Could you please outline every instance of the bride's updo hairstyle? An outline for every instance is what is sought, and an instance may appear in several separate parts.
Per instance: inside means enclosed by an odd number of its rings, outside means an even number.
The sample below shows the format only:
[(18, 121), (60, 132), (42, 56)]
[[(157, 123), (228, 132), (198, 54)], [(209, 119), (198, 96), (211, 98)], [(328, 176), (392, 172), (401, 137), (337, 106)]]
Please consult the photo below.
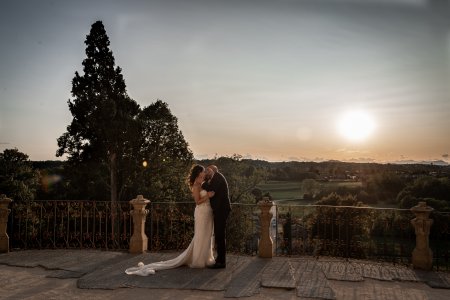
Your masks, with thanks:
[(198, 165), (193, 165), (190, 171), (189, 178), (188, 176), (188, 181), (189, 187), (193, 188), (192, 187), (196, 179), (199, 175), (199, 174), (205, 170), (205, 168), (201, 165), (196, 164)]

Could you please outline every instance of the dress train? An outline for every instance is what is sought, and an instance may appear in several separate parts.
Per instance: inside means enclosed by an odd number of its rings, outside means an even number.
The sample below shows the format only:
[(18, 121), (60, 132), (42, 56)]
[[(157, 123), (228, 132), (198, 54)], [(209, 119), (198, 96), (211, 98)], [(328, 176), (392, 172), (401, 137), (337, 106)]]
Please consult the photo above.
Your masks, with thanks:
[(213, 228), (213, 215), (209, 200), (196, 206), (194, 214), (195, 223), (194, 228), (194, 236), (188, 247), (178, 256), (169, 260), (152, 263), (145, 265), (141, 262), (139, 263), (137, 267), (132, 267), (125, 270), (125, 273), (130, 275), (147, 276), (153, 274), (158, 270), (171, 269), (186, 265), (192, 268), (202, 268), (215, 263), (213, 252), (213, 242), (212, 238)]

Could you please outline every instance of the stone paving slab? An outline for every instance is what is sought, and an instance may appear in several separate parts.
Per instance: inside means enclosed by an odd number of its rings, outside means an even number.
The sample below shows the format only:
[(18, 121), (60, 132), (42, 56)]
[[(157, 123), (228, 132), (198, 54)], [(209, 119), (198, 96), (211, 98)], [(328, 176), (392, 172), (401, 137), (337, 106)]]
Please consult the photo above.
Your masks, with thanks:
[(227, 258), (227, 268), (223, 269), (214, 269), (216, 270), (207, 269), (207, 273), (204, 274), (207, 276), (202, 276), (197, 278), (184, 287), (190, 289), (206, 290), (219, 291), (224, 291), (227, 287), (232, 279), (235, 273), (241, 269), (247, 266), (250, 261), (251, 257), (228, 255)]
[(177, 269), (179, 272), (179, 276), (173, 276), (173, 272), (169, 272), (172, 270), (166, 270), (158, 272), (154, 275), (146, 277), (130, 275), (125, 274), (125, 269), (130, 267), (137, 266), (140, 261), (146, 264), (174, 258), (179, 253), (147, 253), (143, 254), (127, 254), (113, 264), (102, 264), (94, 271), (84, 276), (78, 280), (78, 287), (86, 289), (114, 289), (124, 287), (164, 288), (177, 288), (185, 281), (181, 282), (179, 281), (190, 275), (188, 270), (192, 270), (196, 270), (182, 267)]
[(403, 281), (420, 282), (421, 281), (414, 270), (410, 268), (403, 266), (397, 265), (399, 266), (389, 265), (385, 265), (387, 266), (383, 266), (392, 274), (392, 279), (395, 280), (399, 281)]
[(161, 254), (153, 253), (147, 253), (145, 254), (130, 256), (112, 265), (103, 266), (99, 268), (91, 273), (84, 276), (78, 280), (78, 287), (86, 289), (114, 289), (124, 287), (156, 288), (163, 289), (184, 289), (195, 290), (224, 291), (231, 279), (231, 274), (235, 268), (245, 265), (240, 257), (229, 257), (227, 268), (214, 270), (205, 268), (201, 269), (192, 269), (186, 266), (173, 269), (157, 271), (154, 275), (144, 276), (146, 277), (125, 274), (125, 269), (129, 267), (135, 266), (140, 262), (149, 263), (171, 259), (175, 257), (178, 253)]
[(323, 261), (319, 263), (319, 264), (327, 279), (333, 280), (354, 281), (362, 281), (364, 280), (361, 272), (357, 269), (350, 263), (343, 261)]
[(115, 263), (115, 261), (120, 260), (127, 256), (128, 254), (124, 252), (115, 252), (92, 250), (29, 250), (25, 251), (12, 252), (5, 254), (0, 254), (0, 263), (13, 266), (30, 267), (36, 267), (40, 266), (49, 270), (64, 270), (73, 272), (82, 275), (93, 271), (101, 265), (110, 265)]
[(305, 261), (300, 263), (296, 272), (298, 276), (297, 296), (302, 297), (308, 298), (331, 299), (336, 299), (335, 294), (333, 290), (329, 285), (325, 275), (317, 260), (312, 260), (310, 261)]
[[(450, 273), (413, 270), (405, 266), (366, 261), (304, 257), (275, 257), (271, 259), (263, 259), (253, 256), (245, 256), (227, 255), (227, 269), (193, 269), (186, 267), (157, 271), (155, 275), (145, 277), (128, 275), (124, 273), (125, 268), (135, 266), (141, 261), (146, 264), (153, 262), (170, 259), (180, 253), (150, 253), (135, 255), (124, 252), (115, 252), (95, 250), (28, 250), (0, 254), (0, 264), (30, 268), (43, 267), (48, 271), (48, 278), (77, 279), (77, 287), (83, 289), (98, 289), (111, 290), (127, 287), (147, 288), (152, 289), (193, 290), (217, 292), (222, 291), (224, 297), (259, 297), (262, 288), (283, 289), (287, 291), (295, 289), (296, 298), (335, 299), (337, 294), (333, 288), (346, 282), (360, 285), (369, 280), (375, 280), (392, 284), (403, 282), (413, 285), (420, 284), (436, 289), (450, 289)], [(399, 293), (395, 293), (395, 299), (400, 299)], [(368, 291), (371, 295), (377, 291)]]
[(224, 291), (231, 280), (232, 279), (232, 275), (230, 271), (225, 269), (226, 270), (210, 270), (208, 269), (198, 277), (195, 281), (191, 281), (183, 287), (186, 289), (204, 290), (213, 291)]
[(77, 271), (61, 270), (55, 270), (48, 275), (46, 276), (49, 278), (67, 279), (72, 278), (79, 278), (86, 274), (85, 273)]
[(424, 282), (428, 285), (433, 288), (448, 289), (450, 289), (450, 273), (436, 272), (428, 272), (416, 270), (416, 276), (421, 279), (420, 280)]
[(87, 289), (114, 289), (124, 287), (128, 287), (128, 278), (129, 276), (124, 273), (125, 269), (129, 267), (135, 266), (140, 262), (146, 260), (148, 264), (152, 260), (156, 261), (157, 257), (152, 256), (153, 260), (148, 256), (143, 254), (139, 255), (132, 255), (128, 254), (121, 257), (121, 259), (111, 264), (100, 264), (96, 269), (80, 278), (77, 283), (78, 288)]
[(209, 291), (207, 290), (216, 291), (223, 291), (227, 283), (231, 280), (231, 276), (230, 272), (224, 271), (205, 269), (200, 269), (199, 271), (194, 272), (189, 280), (183, 284), (182, 284), (180, 288), (190, 290), (200, 290)]
[(262, 276), (261, 285), (264, 287), (275, 287), (289, 289), (294, 289), (297, 285), (297, 281), (295, 277), (295, 272), (298, 268), (299, 262), (292, 260), (287, 260), (284, 258), (278, 258), (274, 257), (266, 267), (265, 271)]
[(383, 265), (379, 263), (373, 263), (355, 262), (351, 262), (352, 265), (356, 272), (360, 274), (364, 278), (369, 278), (384, 281), (392, 281), (393, 279), (393, 274)]
[(268, 259), (261, 259), (249, 258), (249, 262), (242, 268), (241, 268), (236, 272), (234, 272), (233, 277), (231, 281), (227, 287), (225, 293), (225, 297), (248, 297), (259, 293), (259, 289), (261, 285), (261, 278), (265, 268), (271, 261)]

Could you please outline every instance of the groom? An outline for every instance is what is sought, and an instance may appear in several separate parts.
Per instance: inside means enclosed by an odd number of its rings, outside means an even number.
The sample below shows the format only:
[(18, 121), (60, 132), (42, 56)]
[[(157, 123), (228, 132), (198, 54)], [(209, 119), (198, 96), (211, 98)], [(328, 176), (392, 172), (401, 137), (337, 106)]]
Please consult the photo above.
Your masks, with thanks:
[(214, 196), (210, 198), (210, 204), (213, 210), (214, 222), (214, 236), (217, 252), (216, 263), (209, 268), (226, 268), (226, 243), (225, 239), (226, 225), (226, 221), (231, 210), (231, 206), (229, 196), (228, 184), (224, 176), (220, 173), (215, 165), (211, 165), (206, 168), (205, 181), (201, 187), (207, 191), (215, 191)]

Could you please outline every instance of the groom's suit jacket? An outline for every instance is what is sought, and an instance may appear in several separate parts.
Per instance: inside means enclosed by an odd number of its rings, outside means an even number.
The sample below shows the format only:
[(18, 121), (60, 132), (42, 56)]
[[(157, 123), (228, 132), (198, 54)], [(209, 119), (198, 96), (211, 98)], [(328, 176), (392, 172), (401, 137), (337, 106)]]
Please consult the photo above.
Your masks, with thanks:
[(210, 198), (210, 203), (214, 214), (218, 214), (223, 213), (227, 215), (231, 210), (231, 205), (229, 197), (229, 193), (228, 184), (224, 176), (220, 172), (216, 172), (212, 178), (209, 182), (203, 182), (202, 188), (208, 191), (213, 191), (215, 192), (214, 196)]

